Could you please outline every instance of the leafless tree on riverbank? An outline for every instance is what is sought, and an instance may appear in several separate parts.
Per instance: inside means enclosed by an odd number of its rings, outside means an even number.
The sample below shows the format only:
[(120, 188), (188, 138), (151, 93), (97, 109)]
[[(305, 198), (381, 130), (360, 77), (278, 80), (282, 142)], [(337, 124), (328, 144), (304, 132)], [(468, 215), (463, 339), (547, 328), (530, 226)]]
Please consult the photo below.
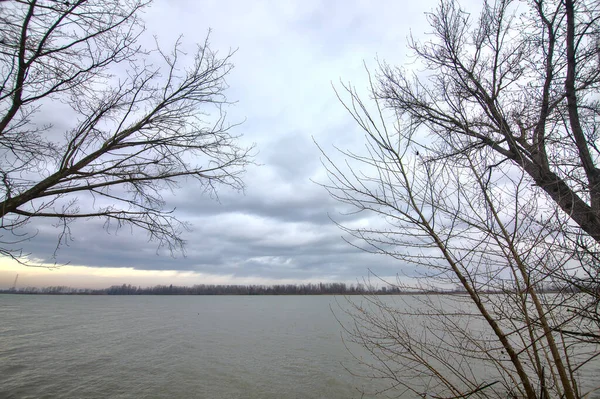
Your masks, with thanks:
[[(1, 2), (0, 7), (0, 213), (1, 220), (0, 254), (22, 260), (22, 243), (32, 237), (22, 228), (35, 218), (49, 218), (55, 220), (61, 231), (58, 245), (69, 237), (69, 222), (78, 219), (103, 218), (107, 230), (129, 225), (145, 230), (158, 245), (172, 251), (182, 249), (181, 230), (187, 227), (166, 207), (161, 193), (182, 184), (198, 184), (211, 194), (219, 184), (242, 189), (241, 174), (250, 161), (249, 148), (242, 148), (225, 119), (225, 78), (231, 69), (231, 53), (220, 56), (210, 49), (208, 40), (198, 45), (194, 54), (184, 54), (178, 41), (171, 51), (164, 51), (157, 45), (149, 52), (139, 44), (144, 27), (138, 16), (148, 2), (135, 0), (111, 0), (43, 1), (29, 0)], [(53, 109), (60, 109), (65, 120), (60, 126), (47, 126), (39, 117)], [(52, 108), (53, 103), (69, 107)]]
[(383, 224), (369, 228), (341, 227), (349, 234), (351, 243), (371, 252), (392, 256), (422, 274), (417, 289), (459, 286), (464, 293), (451, 303), (442, 297), (424, 298), (417, 308), (408, 309), (376, 297), (352, 304), (354, 323), (346, 328), (351, 338), (370, 350), (372, 377), (389, 379), (391, 387), (416, 394), (444, 398), (482, 397), (579, 398), (586, 394), (579, 383), (579, 375), (599, 354), (600, 337), (598, 259), (600, 252), (600, 171), (597, 167), (600, 106), (597, 95), (600, 84), (600, 3), (589, 1), (540, 1), (517, 2), (500, 0), (486, 3), (476, 23), (455, 1), (444, 1), (428, 16), (434, 38), (424, 44), (412, 40), (411, 46), (426, 72), (415, 73), (383, 64), (370, 86), (375, 103), (364, 103), (355, 90), (347, 85), (345, 105), (367, 138), (366, 153), (344, 152), (348, 163), (340, 164), (323, 154), (330, 180), (325, 186), (333, 197), (361, 211), (379, 215)]

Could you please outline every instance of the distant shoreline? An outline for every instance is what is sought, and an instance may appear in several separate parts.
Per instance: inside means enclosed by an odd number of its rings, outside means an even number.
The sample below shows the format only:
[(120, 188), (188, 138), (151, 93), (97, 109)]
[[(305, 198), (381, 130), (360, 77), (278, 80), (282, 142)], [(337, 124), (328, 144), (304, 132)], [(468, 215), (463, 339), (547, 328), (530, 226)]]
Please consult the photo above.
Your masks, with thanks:
[(53, 286), (41, 288), (29, 287), (15, 288), (0, 290), (0, 294), (43, 295), (180, 295), (247, 295), (251, 296), (262, 295), (270, 295), (274, 296), (283, 295), (400, 295), (423, 294), (446, 294), (459, 292), (402, 290), (396, 286), (388, 286), (372, 288), (362, 284), (327, 283), (309, 284), (261, 285), (206, 285), (202, 284), (191, 286), (158, 285), (151, 287), (141, 287), (124, 284), (102, 289), (75, 288), (64, 286)]
[[(151, 287), (143, 287), (124, 284), (102, 289), (75, 288), (64, 286), (53, 286), (41, 288), (33, 287), (25, 287), (0, 290), (0, 294), (42, 295), (156, 295), (190, 296), (241, 295), (252, 296), (267, 295), (271, 296), (292, 295), (300, 296), (339, 295), (467, 295), (466, 291), (456, 290), (413, 290), (391, 285), (374, 288), (363, 284), (327, 283), (307, 284), (267, 285), (207, 285), (203, 284), (191, 286), (158, 285)], [(552, 293), (564, 291), (559, 288), (546, 290), (543, 292)], [(509, 292), (485, 292), (489, 294), (505, 294)]]

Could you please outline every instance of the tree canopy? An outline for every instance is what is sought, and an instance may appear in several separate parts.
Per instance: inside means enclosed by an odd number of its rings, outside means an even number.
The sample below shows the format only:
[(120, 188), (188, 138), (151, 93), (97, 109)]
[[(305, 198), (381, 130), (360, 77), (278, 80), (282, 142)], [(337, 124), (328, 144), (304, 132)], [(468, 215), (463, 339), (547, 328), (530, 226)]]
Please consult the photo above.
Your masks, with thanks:
[[(156, 44), (153, 48), (143, 48), (142, 43), (144, 28), (139, 15), (149, 2), (138, 0), (109, 0), (47, 1), (27, 0), (0, 3), (0, 218), (0, 253), (22, 261), (24, 242), (35, 235), (35, 230), (25, 228), (33, 219), (51, 218), (58, 228), (58, 247), (69, 238), (69, 223), (77, 219), (102, 218), (108, 231), (127, 225), (146, 231), (151, 239), (171, 251), (181, 250), (184, 242), (181, 236), (187, 225), (178, 220), (163, 198), (164, 190), (172, 190), (183, 184), (195, 184), (212, 194), (220, 184), (243, 189), (241, 175), (251, 159), (250, 148), (243, 148), (226, 119), (226, 77), (232, 67), (231, 52), (221, 56), (211, 49), (208, 37), (190, 54), (183, 53), (180, 40), (168, 51)], [(63, 121), (54, 125), (45, 123), (44, 114), (61, 112)]]
[[(347, 150), (345, 164), (323, 153), (330, 180), (324, 185), (333, 197), (354, 207), (357, 211), (378, 214), (384, 224), (358, 228), (341, 226), (351, 237), (352, 243), (368, 251), (388, 255), (415, 267), (420, 287), (460, 287), (467, 295), (453, 297), (454, 305), (424, 300), (425, 311), (392, 306), (382, 299), (354, 305), (354, 324), (347, 327), (348, 335), (371, 351), (374, 376), (388, 379), (393, 388), (445, 398), (480, 397), (577, 398), (586, 395), (577, 377), (599, 354), (599, 305), (600, 181), (598, 136), (600, 116), (600, 3), (592, 1), (486, 1), (478, 18), (471, 15), (457, 1), (443, 0), (428, 16), (431, 32), (426, 41), (408, 40), (416, 61), (410, 68), (380, 64), (376, 74), (370, 76), (372, 102), (364, 101), (353, 87), (347, 85), (339, 96), (366, 138), (366, 151)], [(547, 286), (562, 286), (560, 293), (543, 293)], [(480, 366), (491, 370), (485, 377), (473, 372)], [(480, 328), (469, 327), (463, 320), (473, 320)], [(413, 319), (420, 311), (428, 317)], [(400, 276), (397, 285), (407, 285)]]

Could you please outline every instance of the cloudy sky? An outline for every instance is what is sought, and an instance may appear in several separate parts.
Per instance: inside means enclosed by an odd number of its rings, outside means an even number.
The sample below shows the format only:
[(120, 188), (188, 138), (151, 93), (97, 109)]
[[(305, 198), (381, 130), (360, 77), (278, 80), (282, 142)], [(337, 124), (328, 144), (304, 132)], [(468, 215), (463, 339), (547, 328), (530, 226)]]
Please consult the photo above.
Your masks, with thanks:
[(328, 153), (335, 146), (345, 149), (360, 149), (364, 138), (335, 96), (332, 85), (339, 87), (341, 82), (350, 82), (360, 90), (367, 87), (365, 64), (374, 71), (378, 59), (399, 65), (411, 62), (405, 40), (408, 35), (422, 36), (427, 30), (425, 14), (436, 6), (433, 0), (411, 1), (361, 0), (244, 1), (228, 0), (208, 1), (158, 0), (144, 13), (147, 41), (155, 34), (163, 45), (172, 44), (180, 34), (187, 45), (202, 41), (211, 28), (211, 47), (224, 53), (237, 48), (233, 61), (235, 67), (228, 79), (227, 98), (237, 103), (227, 111), (230, 122), (245, 121), (233, 132), (243, 134), (243, 143), (257, 145), (256, 166), (249, 167), (244, 178), (247, 187), (244, 194), (220, 189), (218, 202), (203, 195), (197, 186), (187, 185), (168, 197), (170, 207), (175, 207), (178, 218), (191, 223), (192, 230), (184, 236), (187, 243), (185, 256), (157, 254), (156, 247), (143, 232), (124, 230), (115, 235), (105, 233), (101, 221), (83, 221), (72, 225), (74, 241), (61, 248), (56, 259), (51, 259), (60, 232), (48, 225), (37, 224), (38, 235), (24, 246), (34, 259), (68, 265), (55, 270), (19, 267), (3, 258), (0, 270), (0, 288), (12, 285), (16, 272), (20, 274), (19, 285), (65, 285), (91, 287), (125, 283), (137, 284), (258, 283), (338, 281), (353, 282), (368, 274), (368, 268), (380, 275), (391, 276), (406, 270), (405, 266), (385, 257), (365, 254), (345, 243), (341, 238), (343, 234), (329, 218), (355, 224), (377, 223), (365, 215), (342, 216), (343, 209), (314, 181), (324, 182), (326, 178), (313, 137)]

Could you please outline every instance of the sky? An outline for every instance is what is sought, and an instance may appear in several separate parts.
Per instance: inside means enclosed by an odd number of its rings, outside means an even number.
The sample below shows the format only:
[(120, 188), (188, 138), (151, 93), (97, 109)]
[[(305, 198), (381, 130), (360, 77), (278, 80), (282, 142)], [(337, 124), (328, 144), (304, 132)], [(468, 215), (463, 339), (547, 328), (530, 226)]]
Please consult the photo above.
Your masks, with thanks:
[(334, 88), (349, 82), (361, 92), (366, 92), (368, 77), (364, 66), (375, 72), (378, 59), (396, 65), (410, 65), (412, 61), (406, 44), (409, 33), (421, 38), (428, 29), (424, 13), (435, 8), (436, 1), (316, 1), (245, 1), (223, 0), (213, 1), (157, 0), (142, 15), (147, 29), (142, 39), (149, 43), (155, 35), (163, 46), (171, 45), (181, 34), (184, 45), (203, 42), (210, 28), (211, 49), (224, 53), (236, 49), (232, 61), (235, 67), (228, 77), (227, 99), (236, 103), (227, 109), (229, 122), (244, 122), (232, 132), (243, 135), (242, 144), (256, 144), (255, 165), (249, 166), (244, 177), (245, 193), (220, 188), (218, 201), (203, 194), (200, 188), (189, 183), (167, 196), (167, 207), (174, 208), (178, 218), (190, 223), (192, 229), (183, 236), (187, 243), (185, 255), (157, 253), (156, 245), (141, 231), (122, 230), (115, 234), (107, 234), (100, 220), (80, 221), (72, 225), (73, 241), (59, 249), (56, 259), (52, 258), (60, 231), (47, 222), (36, 221), (31, 226), (37, 230), (37, 236), (23, 245), (25, 250), (42, 265), (63, 265), (53, 269), (24, 267), (5, 258), (0, 260), (0, 288), (10, 287), (19, 273), (18, 286), (68, 285), (74, 287), (105, 287), (115, 284), (151, 285), (160, 284), (188, 285), (197, 284), (264, 284), (318, 282), (356, 282), (372, 272), (381, 276), (410, 275), (410, 268), (390, 258), (364, 253), (343, 241), (344, 234), (331, 220), (363, 226), (381, 223), (370, 214), (344, 215), (345, 208), (335, 201), (316, 182), (326, 182), (326, 176), (315, 141), (329, 154), (335, 154), (334, 147), (359, 151), (364, 145), (364, 137), (336, 97)]

